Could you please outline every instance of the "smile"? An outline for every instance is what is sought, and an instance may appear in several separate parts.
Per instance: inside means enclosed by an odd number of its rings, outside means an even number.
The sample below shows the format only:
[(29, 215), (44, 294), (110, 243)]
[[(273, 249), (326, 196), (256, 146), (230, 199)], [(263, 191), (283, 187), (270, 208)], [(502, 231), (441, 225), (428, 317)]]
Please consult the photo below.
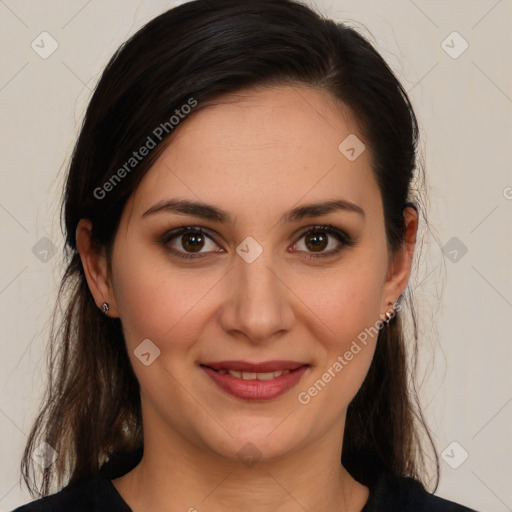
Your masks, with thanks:
[(245, 400), (267, 400), (275, 398), (284, 394), (296, 386), (310, 367), (308, 364), (285, 361), (271, 361), (264, 363), (249, 363), (241, 361), (231, 361), (215, 363), (201, 364), (200, 368), (207, 374), (218, 389), (232, 396)]

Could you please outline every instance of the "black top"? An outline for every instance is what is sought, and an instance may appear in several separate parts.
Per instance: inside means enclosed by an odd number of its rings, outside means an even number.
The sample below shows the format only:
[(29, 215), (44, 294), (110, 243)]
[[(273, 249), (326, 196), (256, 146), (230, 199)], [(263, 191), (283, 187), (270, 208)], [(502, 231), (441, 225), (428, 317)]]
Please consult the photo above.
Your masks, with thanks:
[[(13, 512), (132, 512), (111, 481), (127, 473), (137, 465), (142, 457), (142, 448), (132, 453), (121, 453), (113, 454), (107, 463), (102, 466), (96, 475), (80, 482), (68, 485), (60, 491), (17, 508)], [(388, 473), (381, 473), (376, 483), (370, 487), (370, 492), (368, 500), (361, 512), (477, 512), (472, 509), (430, 494), (424, 488), (420, 482), (408, 477), (398, 477)]]

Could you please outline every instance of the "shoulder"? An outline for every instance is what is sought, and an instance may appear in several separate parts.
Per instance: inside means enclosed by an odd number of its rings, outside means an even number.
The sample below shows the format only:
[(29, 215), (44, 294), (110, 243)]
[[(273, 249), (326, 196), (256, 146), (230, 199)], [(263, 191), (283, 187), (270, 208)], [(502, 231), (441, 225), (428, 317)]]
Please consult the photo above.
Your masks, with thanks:
[(107, 479), (96, 477), (92, 477), (77, 483), (69, 484), (57, 493), (38, 499), (13, 510), (12, 512), (95, 512), (106, 510), (110, 512), (130, 512), (130, 510), (126, 505), (118, 500), (116, 496), (109, 487), (111, 484)]
[(410, 477), (403, 477), (385, 473), (380, 476), (371, 493), (367, 504), (362, 512), (385, 512), (389, 511), (412, 512), (478, 512), (468, 507), (431, 494), (423, 487), (422, 483)]
[(57, 493), (44, 497), (17, 508), (11, 512), (97, 512), (107, 510), (111, 512), (131, 512), (130, 508), (124, 501), (117, 491), (111, 480), (123, 475), (135, 467), (141, 459), (143, 451), (142, 447), (130, 452), (115, 452), (111, 454), (108, 462), (103, 465), (96, 474), (86, 479), (69, 484)]

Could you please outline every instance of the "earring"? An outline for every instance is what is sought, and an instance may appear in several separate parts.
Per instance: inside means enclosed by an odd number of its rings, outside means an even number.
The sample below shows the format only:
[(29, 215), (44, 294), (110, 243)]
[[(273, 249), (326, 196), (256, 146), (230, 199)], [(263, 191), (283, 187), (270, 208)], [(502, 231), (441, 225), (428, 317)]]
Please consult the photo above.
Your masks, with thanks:
[(105, 316), (109, 316), (107, 314), (109, 310), (109, 306), (108, 303), (104, 302), (102, 305), (102, 311)]
[[(387, 310), (385, 314), (386, 318), (385, 323), (386, 323), (386, 327), (388, 326), (391, 319), (393, 317), (394, 309), (392, 309), (390, 314), (389, 310), (388, 312)], [(391, 301), (390, 303), (389, 301), (388, 305), (392, 305)]]

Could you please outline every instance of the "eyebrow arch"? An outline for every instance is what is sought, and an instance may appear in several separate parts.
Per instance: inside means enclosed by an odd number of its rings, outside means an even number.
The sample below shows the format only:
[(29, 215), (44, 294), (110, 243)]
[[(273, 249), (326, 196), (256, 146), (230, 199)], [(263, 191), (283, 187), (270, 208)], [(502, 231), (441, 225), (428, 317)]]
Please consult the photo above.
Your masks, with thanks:
[[(195, 216), (214, 221), (226, 224), (232, 224), (233, 220), (228, 212), (217, 207), (202, 202), (187, 200), (172, 199), (170, 200), (164, 200), (156, 204), (143, 213), (141, 217), (145, 217), (163, 212), (175, 213)], [(363, 209), (350, 201), (338, 199), (324, 202), (308, 204), (296, 207), (288, 211), (281, 217), (280, 222), (282, 223), (298, 221), (304, 218), (311, 217), (317, 217), (341, 210), (342, 211), (360, 214), (364, 219), (365, 213)]]

